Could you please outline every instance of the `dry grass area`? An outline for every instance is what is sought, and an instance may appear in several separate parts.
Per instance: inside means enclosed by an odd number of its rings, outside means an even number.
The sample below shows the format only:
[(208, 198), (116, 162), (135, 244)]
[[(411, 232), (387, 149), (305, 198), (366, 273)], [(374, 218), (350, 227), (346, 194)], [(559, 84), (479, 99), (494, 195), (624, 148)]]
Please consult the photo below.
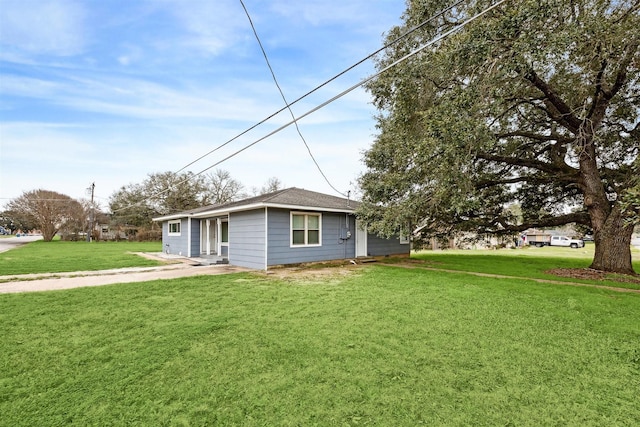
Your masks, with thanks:
[[(345, 278), (356, 274), (360, 274), (369, 262), (356, 262), (340, 260), (335, 262), (326, 262), (302, 264), (294, 266), (285, 266), (272, 268), (262, 275), (290, 283), (309, 285), (326, 284), (338, 284)], [(546, 275), (583, 281), (605, 281), (623, 283), (640, 286), (640, 275), (634, 276), (607, 273), (587, 268), (549, 268), (540, 270)], [(440, 260), (407, 258), (387, 258), (375, 260), (380, 264), (390, 264), (400, 267), (411, 268), (420, 267), (445, 271), (451, 271), (447, 263)], [(523, 276), (515, 273), (511, 274), (506, 274), (495, 274), (496, 277), (506, 276), (513, 277)], [(483, 275), (493, 275), (490, 273), (483, 273)], [(471, 269), (470, 274), (474, 273)]]
[(302, 265), (293, 267), (280, 267), (269, 270), (261, 274), (281, 281), (303, 285), (332, 284), (338, 284), (347, 277), (360, 274), (363, 266), (350, 263), (339, 262), (341, 263), (323, 263)]

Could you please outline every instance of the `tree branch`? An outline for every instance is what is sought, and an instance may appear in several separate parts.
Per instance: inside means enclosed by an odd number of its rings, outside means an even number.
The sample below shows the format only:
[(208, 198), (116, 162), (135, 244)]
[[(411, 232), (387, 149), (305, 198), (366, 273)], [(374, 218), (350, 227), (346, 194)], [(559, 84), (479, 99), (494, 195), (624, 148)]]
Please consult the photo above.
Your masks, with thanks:
[(478, 181), (475, 185), (475, 188), (479, 190), (499, 185), (504, 185), (521, 183), (525, 183), (539, 185), (562, 182), (570, 184), (576, 184), (576, 176), (563, 174), (563, 175), (546, 176), (536, 175), (525, 175), (501, 179), (486, 179), (482, 181)]
[(589, 226), (591, 225), (590, 217), (586, 211), (577, 212), (558, 216), (541, 218), (524, 223), (513, 227), (513, 231), (523, 231), (530, 228), (543, 227), (552, 227), (564, 225), (572, 223), (577, 223)]
[(624, 20), (629, 16), (637, 12), (640, 8), (640, 1), (635, 1), (635, 3), (630, 7), (619, 17), (613, 21), (616, 24), (618, 24)]
[(566, 164), (562, 165), (547, 163), (539, 160), (533, 159), (496, 155), (485, 153), (477, 153), (476, 156), (481, 159), (494, 162), (504, 163), (516, 166), (526, 167), (553, 174), (557, 174), (570, 172), (570, 174), (575, 174), (575, 182), (578, 178), (577, 171)]
[(627, 70), (635, 57), (635, 54), (638, 49), (639, 44), (636, 40), (628, 45), (626, 53), (620, 64), (616, 73), (616, 79), (613, 86), (609, 90), (603, 89), (603, 94), (607, 101), (611, 100), (619, 91), (623, 87), (627, 77)]
[[(523, 76), (545, 95), (544, 104), (551, 108), (548, 112), (551, 118), (567, 127), (567, 128), (576, 134), (579, 128), (580, 128), (581, 122), (572, 112), (570, 108), (548, 84), (538, 76), (533, 69), (529, 69)], [(557, 111), (556, 115), (553, 110)]]
[(596, 77), (595, 92), (593, 96), (593, 101), (592, 101), (590, 110), (586, 117), (590, 119), (593, 115), (596, 108), (599, 104), (599, 98), (601, 93), (603, 93), (603, 79), (604, 73), (608, 64), (607, 60), (605, 59), (601, 62), (601, 67)]
[(558, 141), (564, 143), (569, 143), (573, 141), (573, 139), (567, 138), (556, 134), (546, 135), (542, 135), (534, 132), (522, 131), (512, 131), (503, 133), (495, 134), (496, 138), (500, 138), (521, 137), (531, 139), (542, 142), (554, 141)]

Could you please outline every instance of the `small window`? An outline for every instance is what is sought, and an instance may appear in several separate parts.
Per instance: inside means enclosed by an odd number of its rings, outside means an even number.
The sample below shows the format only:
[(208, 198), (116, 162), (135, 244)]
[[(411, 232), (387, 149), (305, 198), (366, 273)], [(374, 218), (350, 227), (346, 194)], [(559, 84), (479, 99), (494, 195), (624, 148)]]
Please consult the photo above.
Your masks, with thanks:
[(181, 234), (181, 223), (180, 219), (175, 221), (169, 221), (168, 226), (168, 235), (171, 236), (180, 236)]
[(291, 213), (291, 246), (321, 246), (321, 214)]
[(221, 224), (221, 242), (223, 243), (227, 243), (229, 242), (228, 237), (228, 223), (227, 221), (223, 221)]

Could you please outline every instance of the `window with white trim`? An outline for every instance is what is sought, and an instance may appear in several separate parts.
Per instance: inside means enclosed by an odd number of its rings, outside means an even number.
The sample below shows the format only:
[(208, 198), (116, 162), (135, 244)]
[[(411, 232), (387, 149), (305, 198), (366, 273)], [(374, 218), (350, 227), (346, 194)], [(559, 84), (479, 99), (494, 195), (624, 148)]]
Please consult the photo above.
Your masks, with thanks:
[(405, 230), (401, 230), (399, 238), (399, 243), (402, 244), (410, 244), (410, 237), (409, 233)]
[(168, 235), (171, 236), (180, 236), (181, 234), (181, 221), (179, 220), (175, 220), (173, 221), (169, 221), (168, 224)]
[(292, 212), (290, 221), (291, 229), (291, 238), (290, 242), (292, 247), (311, 246), (321, 246), (321, 214), (313, 214)]
[(229, 242), (228, 237), (228, 221), (224, 221), (222, 222), (221, 223), (221, 243), (227, 243)]
[(399, 230), (399, 243), (402, 244), (410, 244), (411, 238), (410, 227), (406, 226), (401, 226)]

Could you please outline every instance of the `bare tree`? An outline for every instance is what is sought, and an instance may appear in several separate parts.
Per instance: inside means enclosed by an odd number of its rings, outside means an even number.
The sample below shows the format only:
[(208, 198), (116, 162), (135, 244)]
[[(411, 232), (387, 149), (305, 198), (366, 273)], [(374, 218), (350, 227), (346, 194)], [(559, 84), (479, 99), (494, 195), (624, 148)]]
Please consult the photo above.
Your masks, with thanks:
[(118, 224), (139, 227), (153, 227), (152, 217), (164, 215), (211, 204), (227, 203), (244, 197), (244, 186), (238, 181), (232, 178), (229, 172), (222, 170), (217, 170), (209, 175), (196, 175), (191, 172), (176, 174), (172, 172), (152, 173), (142, 183), (134, 183), (122, 187), (110, 197), (109, 206), (112, 213), (114, 222)]
[(140, 227), (152, 227), (152, 217), (173, 213), (206, 205), (210, 203), (209, 194), (204, 177), (195, 175), (191, 172), (176, 174), (169, 172), (161, 173), (152, 173), (141, 183), (134, 183), (122, 187), (110, 197), (109, 206), (113, 214), (114, 221), (119, 224), (125, 224)]
[(256, 195), (260, 195), (274, 192), (282, 189), (283, 185), (281, 181), (276, 177), (270, 177), (261, 188), (253, 187), (252, 192)]
[(244, 192), (244, 186), (238, 181), (232, 178), (229, 172), (218, 168), (215, 172), (207, 175), (207, 186), (210, 190), (210, 194), (209, 196), (212, 204), (222, 204), (231, 202), (242, 198), (246, 196)]
[(83, 223), (85, 219), (85, 210), (79, 202), (66, 195), (52, 191), (40, 189), (28, 192), (25, 192), (19, 197), (9, 202), (7, 210), (12, 212), (19, 221), (26, 224), (31, 224), (41, 230), (45, 241), (51, 241), (61, 228), (70, 226), (74, 223)]

